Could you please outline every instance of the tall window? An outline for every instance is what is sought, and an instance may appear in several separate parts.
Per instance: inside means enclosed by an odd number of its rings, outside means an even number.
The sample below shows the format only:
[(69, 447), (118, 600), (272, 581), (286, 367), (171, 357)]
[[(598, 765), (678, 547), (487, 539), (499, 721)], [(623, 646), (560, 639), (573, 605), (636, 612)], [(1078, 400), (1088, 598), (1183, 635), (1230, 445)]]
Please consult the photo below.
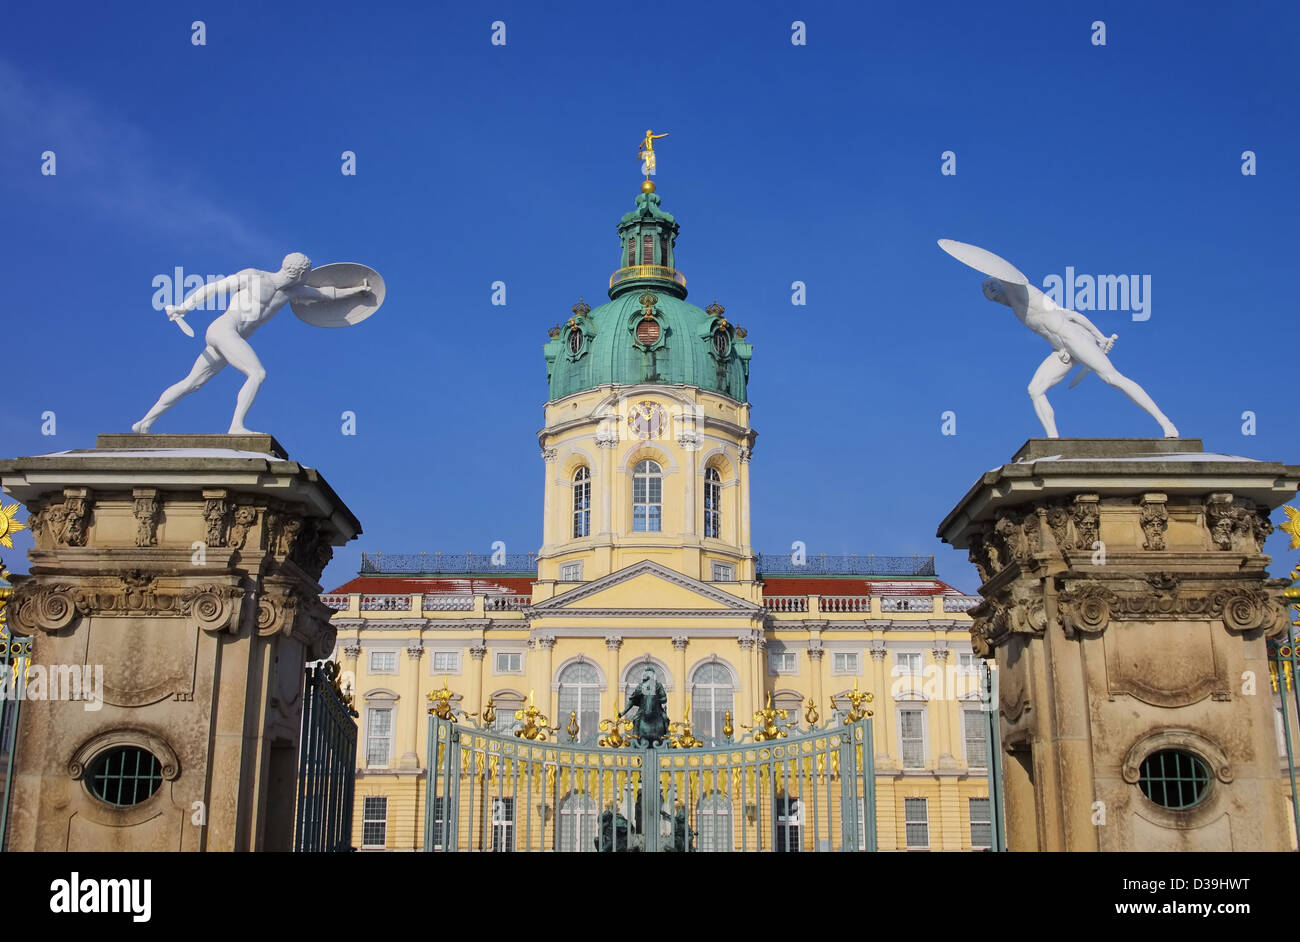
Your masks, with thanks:
[(988, 753), (986, 732), (987, 728), (986, 714), (979, 710), (964, 710), (963, 715), (965, 747), (967, 763), (972, 768), (988, 768)]
[(731, 800), (726, 796), (715, 791), (702, 796), (697, 807), (697, 847), (702, 852), (731, 852), (734, 848), (734, 833)]
[(559, 850), (563, 852), (589, 852), (595, 850), (598, 822), (598, 813), (596, 803), (590, 796), (578, 793), (571, 793), (560, 801), (558, 812), (558, 840)]
[(969, 811), (971, 843), (973, 849), (982, 849), (991, 847), (993, 842), (993, 834), (991, 814), (991, 804), (989, 798), (969, 798)]
[(366, 745), (367, 765), (371, 767), (387, 766), (391, 755), (393, 734), (393, 708), (370, 708), (367, 715), (367, 730)]
[(591, 482), (590, 470), (584, 465), (576, 471), (573, 480), (573, 538), (590, 536)]
[(723, 664), (707, 663), (700, 666), (695, 672), (692, 679), (691, 692), (693, 733), (697, 736), (708, 736), (721, 743), (724, 738), (722, 730), (725, 724), (725, 713), (734, 709), (734, 686), (730, 672)]
[(387, 797), (366, 796), (363, 803), (363, 814), (362, 847), (367, 848), (382, 848), (386, 846), (386, 825)]
[(905, 798), (904, 802), (905, 818), (905, 840), (907, 849), (928, 849), (929, 845), (928, 830), (928, 801), (924, 798)]
[(662, 470), (656, 462), (649, 460), (641, 460), (634, 468), (633, 489), (634, 532), (659, 532), (662, 528)]
[(903, 768), (924, 768), (926, 752), (924, 730), (924, 716), (922, 710), (910, 709), (898, 710), (899, 722), (900, 748)]
[(561, 730), (566, 727), (571, 712), (577, 712), (579, 731), (577, 742), (593, 742), (598, 730), (600, 702), (599, 677), (595, 667), (591, 664), (579, 662), (569, 665), (560, 673), (558, 699), (559, 718), (557, 724)]
[(491, 818), (492, 822), (492, 852), (508, 852), (514, 850), (514, 798), (493, 798), (492, 804)]
[(721, 526), (721, 479), (718, 470), (713, 467), (708, 467), (705, 473), (704, 502), (704, 537), (720, 538)]
[(901, 679), (893, 685), (895, 690), (903, 694), (919, 694), (922, 688), (923, 666), (923, 656), (921, 652), (898, 652), (895, 657), (895, 665), (893, 669), (893, 676)]
[(647, 234), (643, 235), (641, 265), (650, 265), (654, 264), (653, 248), (654, 248), (652, 235)]

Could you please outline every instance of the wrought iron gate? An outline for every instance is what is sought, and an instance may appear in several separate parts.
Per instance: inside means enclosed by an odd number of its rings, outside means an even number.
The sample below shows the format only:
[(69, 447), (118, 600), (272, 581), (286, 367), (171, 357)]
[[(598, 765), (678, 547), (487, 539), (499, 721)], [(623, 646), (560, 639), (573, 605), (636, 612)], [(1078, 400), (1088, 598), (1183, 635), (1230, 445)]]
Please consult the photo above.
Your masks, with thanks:
[(1269, 668), (1271, 688), (1280, 722), (1285, 752), (1286, 772), (1289, 778), (1290, 802), (1298, 847), (1300, 847), (1300, 794), (1297, 790), (1297, 778), (1300, 771), (1297, 767), (1297, 738), (1300, 733), (1300, 677), (1297, 673), (1300, 662), (1300, 655), (1297, 651), (1297, 629), (1292, 624), (1281, 637), (1268, 641)]
[(25, 692), (27, 669), (31, 662), (33, 638), (12, 635), (3, 617), (4, 598), (0, 598), (0, 850), (7, 849), (7, 826), (11, 788), (16, 761), (16, 750), (19, 712)]
[(356, 714), (338, 686), (339, 667), (335, 662), (327, 662), (315, 668), (307, 667), (300, 743), (299, 772), (294, 850), (314, 852), (351, 850), (357, 733)]
[(876, 849), (876, 819), (871, 718), (802, 731), (790, 729), (776, 738), (688, 748), (644, 748), (559, 744), (487, 729), (431, 714), (428, 741), (424, 844), (425, 851), (847, 851)]

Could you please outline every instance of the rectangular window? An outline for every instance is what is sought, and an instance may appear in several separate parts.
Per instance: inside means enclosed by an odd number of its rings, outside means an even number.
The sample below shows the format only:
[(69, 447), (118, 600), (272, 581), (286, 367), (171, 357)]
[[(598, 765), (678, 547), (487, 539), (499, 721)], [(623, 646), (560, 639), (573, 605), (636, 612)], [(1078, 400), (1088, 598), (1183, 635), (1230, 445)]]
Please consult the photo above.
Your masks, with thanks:
[(362, 844), (363, 848), (384, 848), (386, 844), (387, 797), (366, 796), (363, 803), (363, 815)]
[(797, 652), (787, 651), (777, 651), (769, 654), (769, 671), (774, 674), (781, 673), (792, 674), (797, 672), (798, 664)]
[(386, 767), (389, 763), (392, 749), (393, 733), (393, 708), (372, 708), (368, 710), (367, 721), (366, 750), (367, 767)]
[(582, 581), (582, 576), (583, 566), (582, 562), (564, 563), (560, 568), (560, 581), (565, 582), (578, 582)]
[(847, 674), (856, 675), (859, 670), (859, 662), (857, 653), (848, 653), (838, 652), (833, 654), (832, 665), (832, 672), (835, 674)]
[(397, 651), (371, 651), (369, 658), (369, 674), (397, 674)]
[(922, 688), (923, 666), (923, 656), (921, 652), (898, 652), (895, 656), (895, 663), (892, 674), (896, 678), (904, 678), (899, 682), (893, 685), (897, 694), (920, 693)]
[(492, 852), (509, 852), (514, 850), (514, 798), (493, 798), (492, 803)]
[(432, 668), (434, 673), (460, 673), (460, 652), (445, 652), (439, 651), (433, 653), (432, 662)]
[(974, 654), (959, 654), (958, 659), (958, 674), (956, 696), (965, 696), (978, 695), (980, 691), (980, 664)]
[(906, 848), (911, 849), (929, 849), (928, 828), (928, 800), (924, 798), (905, 798), (904, 802), (905, 818), (905, 832)]
[(988, 767), (987, 728), (987, 717), (984, 711), (976, 710), (964, 710), (963, 715), (966, 758), (969, 766), (974, 769), (983, 769)]
[(522, 654), (518, 652), (498, 652), (495, 656), (495, 673), (522, 673)]
[(899, 722), (900, 750), (903, 768), (918, 769), (925, 767), (926, 750), (924, 730), (924, 716), (922, 710), (908, 709), (898, 710)]
[(799, 798), (778, 795), (776, 799), (776, 825), (774, 833), (774, 852), (799, 852), (803, 850), (800, 835), (801, 813), (801, 804)]
[(991, 816), (991, 803), (989, 798), (969, 798), (969, 810), (971, 841), (972, 849), (986, 849), (992, 847), (993, 839), (993, 832)]
[(728, 564), (712, 562), (712, 581), (721, 582), (727, 582), (734, 581), (734, 567)]

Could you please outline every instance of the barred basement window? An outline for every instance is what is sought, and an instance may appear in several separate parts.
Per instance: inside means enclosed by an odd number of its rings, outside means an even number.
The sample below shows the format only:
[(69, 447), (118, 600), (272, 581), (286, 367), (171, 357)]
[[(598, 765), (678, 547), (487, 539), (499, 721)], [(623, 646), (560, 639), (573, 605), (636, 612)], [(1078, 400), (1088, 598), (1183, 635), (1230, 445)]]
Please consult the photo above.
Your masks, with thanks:
[(576, 472), (573, 479), (573, 523), (572, 534), (576, 538), (589, 536), (590, 532), (591, 483), (589, 469), (583, 465)]
[(138, 746), (120, 746), (106, 751), (96, 758), (90, 767), (88, 779), (92, 794), (101, 800), (116, 806), (130, 806), (145, 801), (157, 791), (162, 781), (161, 764), (153, 754)]
[(705, 473), (704, 504), (704, 537), (720, 538), (720, 524), (721, 520), (720, 507), (721, 480), (719, 471), (714, 467), (708, 467)]
[(993, 842), (993, 836), (990, 798), (969, 798), (969, 807), (970, 833), (972, 849), (986, 849), (991, 847)]
[(363, 848), (385, 848), (386, 842), (387, 797), (366, 796), (363, 802), (363, 817), (362, 844)]
[(1192, 753), (1175, 749), (1155, 751), (1144, 760), (1140, 766), (1138, 784), (1147, 798), (1164, 808), (1179, 810), (1189, 808), (1199, 803), (1206, 795), (1209, 785), (1209, 769), (1204, 760)]
[(928, 826), (928, 800), (924, 798), (905, 798), (904, 802), (905, 816), (905, 842), (908, 849), (929, 849)]

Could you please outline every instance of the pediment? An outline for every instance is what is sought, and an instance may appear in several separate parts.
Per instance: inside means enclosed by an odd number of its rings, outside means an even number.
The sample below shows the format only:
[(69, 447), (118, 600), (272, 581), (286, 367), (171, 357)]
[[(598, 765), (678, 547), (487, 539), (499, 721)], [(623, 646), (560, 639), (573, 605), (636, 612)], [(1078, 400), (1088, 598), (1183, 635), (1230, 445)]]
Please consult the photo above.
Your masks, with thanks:
[(761, 607), (706, 583), (670, 569), (656, 562), (642, 561), (533, 606), (534, 615), (564, 611), (603, 610), (643, 610), (651, 608), (667, 611), (713, 611), (751, 614), (762, 611)]

